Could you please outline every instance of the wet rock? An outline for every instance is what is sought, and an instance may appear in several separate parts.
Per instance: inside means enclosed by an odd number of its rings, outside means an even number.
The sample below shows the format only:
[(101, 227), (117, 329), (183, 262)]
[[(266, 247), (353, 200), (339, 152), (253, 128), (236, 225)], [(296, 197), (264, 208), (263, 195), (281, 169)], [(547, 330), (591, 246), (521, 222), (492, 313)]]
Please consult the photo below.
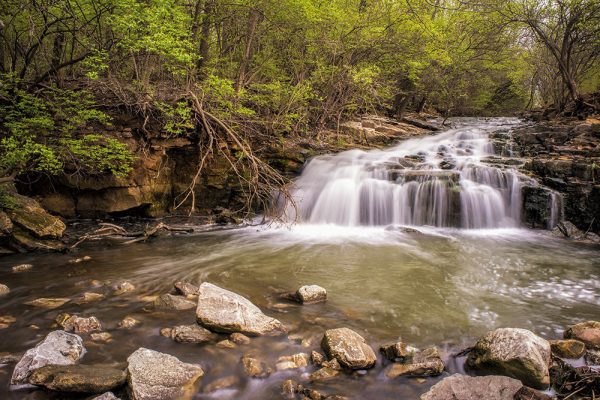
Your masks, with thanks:
[(334, 378), (340, 374), (340, 371), (325, 367), (324, 367), (312, 373), (309, 377), (310, 381), (319, 381), (328, 380)]
[(286, 398), (291, 399), (295, 399), (295, 394), (297, 390), (297, 383), (290, 379), (287, 380), (282, 383), (282, 393)]
[(207, 328), (214, 331), (228, 333), (238, 332), (250, 335), (272, 335), (285, 333), (285, 328), (281, 322), (264, 314), (260, 309), (253, 304), (247, 299), (237, 294), (221, 288), (209, 283), (204, 283), (200, 286), (199, 293), (198, 304), (196, 312), (198, 323)]
[(132, 328), (136, 326), (141, 323), (140, 321), (130, 316), (127, 316), (122, 320), (118, 323), (119, 328), (128, 329)]
[(44, 308), (49, 309), (53, 309), (58, 308), (70, 301), (70, 298), (39, 298), (34, 300), (26, 302), (24, 304), (36, 307)]
[(562, 358), (573, 359), (577, 359), (583, 356), (585, 352), (585, 344), (580, 341), (572, 339), (568, 339), (564, 340), (553, 340), (549, 341), (551, 346), (551, 352), (555, 355)]
[(100, 332), (96, 333), (91, 333), (90, 338), (94, 341), (99, 342), (110, 343), (112, 340), (112, 336), (110, 333), (106, 332)]
[(47, 365), (70, 365), (74, 364), (80, 360), (85, 352), (82, 339), (78, 335), (72, 334), (62, 331), (53, 331), (46, 336), (43, 341), (39, 343), (33, 348), (27, 351), (15, 367), (10, 383), (11, 385), (26, 384), (32, 371)]
[(591, 365), (596, 366), (600, 365), (600, 351), (598, 350), (587, 350), (585, 353), (584, 358), (586, 362), (587, 365)]
[(185, 296), (196, 296), (198, 295), (199, 287), (187, 282), (178, 282), (174, 284), (175, 291), (179, 294)]
[(407, 345), (404, 342), (400, 341), (399, 342), (388, 344), (383, 345), (380, 347), (380, 351), (387, 359), (392, 361), (399, 360), (404, 360), (412, 356), (417, 350), (417, 349)]
[(32, 269), (34, 265), (30, 264), (21, 264), (12, 267), (12, 272), (15, 273), (19, 273), (28, 271)]
[(3, 284), (0, 284), (0, 296), (2, 296), (8, 294), (10, 291), (9, 287)]
[(178, 296), (170, 294), (164, 294), (159, 297), (154, 303), (155, 307), (159, 308), (177, 310), (185, 310), (192, 309), (196, 307), (196, 303), (182, 296)]
[(232, 333), (230, 336), (230, 340), (235, 343), (239, 345), (243, 345), (248, 344), (251, 342), (250, 338), (240, 333), (235, 332), (237, 333)]
[(596, 349), (600, 349), (600, 322), (596, 321), (588, 321), (581, 323), (577, 324), (569, 328), (564, 334), (564, 339), (575, 339), (580, 341), (584, 343), (587, 348)]
[(204, 393), (209, 393), (228, 388), (238, 384), (240, 380), (237, 376), (229, 376), (222, 378), (218, 379), (206, 385), (203, 390)]
[(343, 367), (351, 369), (359, 369), (370, 368), (375, 365), (377, 358), (371, 347), (365, 342), (364, 338), (357, 333), (347, 328), (340, 328), (336, 329), (331, 329), (326, 331), (321, 342), (321, 346), (330, 358), (335, 358)]
[(429, 348), (414, 354), (410, 362), (402, 363), (395, 363), (387, 370), (386, 375), (389, 378), (394, 378), (400, 376), (420, 377), (439, 376), (444, 370), (444, 364), (440, 357), (437, 348)]
[(171, 328), (166, 328), (161, 330), (160, 332), (162, 336), (168, 337), (173, 340), (180, 343), (202, 343), (207, 342), (213, 339), (216, 335), (209, 331), (197, 325), (181, 325)]
[(100, 322), (95, 316), (89, 317), (82, 317), (74, 315), (72, 316), (62, 314), (57, 317), (57, 321), (58, 325), (62, 327), (64, 331), (70, 332), (81, 333), (85, 334), (90, 333), (96, 331), (101, 331), (102, 327)]
[(96, 397), (90, 400), (121, 400), (115, 396), (112, 392), (108, 392)]
[(114, 290), (113, 294), (115, 295), (119, 295), (135, 291), (135, 287), (131, 282), (127, 281), (121, 281), (113, 286), (113, 290)]
[(308, 366), (309, 359), (309, 355), (305, 353), (299, 353), (289, 356), (285, 356), (279, 357), (276, 363), (276, 369), (279, 371), (290, 369), (295, 369), (304, 367)]
[(247, 376), (254, 378), (266, 378), (271, 374), (271, 370), (267, 367), (265, 363), (253, 357), (248, 355), (244, 355), (241, 359), (242, 366), (244, 371)]
[(523, 386), (519, 380), (503, 376), (494, 376), (474, 377), (456, 374), (444, 379), (431, 387), (431, 389), (420, 397), (421, 400), (477, 400), (481, 399), (490, 400), (513, 400)]
[(92, 302), (100, 301), (105, 299), (105, 296), (102, 294), (90, 292), (85, 292), (78, 298), (74, 301), (77, 305), (86, 304)]
[(90, 256), (84, 256), (84, 257), (72, 259), (68, 261), (69, 263), (74, 264), (90, 261), (93, 258)]
[(36, 237), (42, 239), (57, 239), (61, 238), (66, 228), (66, 226), (61, 219), (51, 215), (43, 209), (37, 201), (32, 199), (15, 193), (12, 196), (14, 200), (18, 202), (18, 206), (6, 211), (13, 223)]
[(300, 303), (305, 304), (313, 304), (323, 302), (325, 302), (327, 298), (327, 293), (325, 289), (317, 285), (306, 285), (299, 288), (296, 293), (296, 297)]
[(173, 356), (144, 348), (140, 348), (128, 357), (127, 379), (130, 396), (133, 400), (178, 399), (191, 399), (193, 395), (193, 384), (205, 374), (199, 365), (184, 363)]
[(103, 393), (117, 388), (125, 384), (126, 380), (126, 373), (122, 370), (100, 366), (84, 365), (69, 365), (65, 366), (53, 365), (47, 365), (32, 372), (29, 378), (29, 383), (51, 390), (63, 392), (90, 393)]
[(0, 316), (0, 329), (5, 329), (7, 328), (15, 322), (16, 322), (16, 318), (12, 316), (8, 315), (3, 315), (5, 316)]
[(336, 370), (342, 370), (342, 368), (338, 361), (335, 359), (334, 359), (327, 361), (323, 361), (321, 365), (322, 367), (331, 369)]
[(16, 364), (21, 358), (21, 356), (14, 354), (13, 354), (6, 352), (0, 352), (0, 364)]
[(485, 374), (495, 374), (507, 376), (519, 379), (526, 385), (538, 389), (546, 389), (549, 385), (550, 381), (548, 368), (551, 360), (550, 343), (529, 331), (524, 329), (510, 328), (502, 328), (487, 333), (484, 337), (479, 340), (467, 358), (467, 367), (474, 371)]
[(229, 340), (223, 340), (216, 343), (216, 345), (218, 348), (227, 349), (233, 349), (237, 347), (237, 345), (233, 342)]
[(312, 351), (311, 354), (311, 362), (316, 366), (322, 366), (322, 364), (325, 360), (325, 357), (320, 353), (316, 351)]

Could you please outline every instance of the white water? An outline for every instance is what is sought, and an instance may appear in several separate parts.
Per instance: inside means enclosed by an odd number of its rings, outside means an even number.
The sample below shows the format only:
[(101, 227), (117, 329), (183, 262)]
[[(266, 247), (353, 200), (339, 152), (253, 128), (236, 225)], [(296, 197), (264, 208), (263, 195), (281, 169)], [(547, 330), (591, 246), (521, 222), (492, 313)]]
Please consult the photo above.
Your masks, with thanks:
[(494, 167), (482, 163), (483, 158), (494, 154), (493, 147), (489, 139), (489, 134), (500, 129), (505, 130), (520, 123), (518, 119), (503, 118), (484, 121), (471, 119), (468, 126), (452, 129), (436, 135), (409, 140), (389, 149), (365, 151), (353, 150), (334, 155), (322, 156), (311, 160), (295, 183), (292, 193), (295, 205), (288, 204), (283, 208), (287, 219), (310, 224), (334, 224), (344, 226), (376, 226), (399, 225), (453, 227), (476, 229), (495, 228), (511, 228), (520, 226), (521, 204), (521, 176), (515, 169)]

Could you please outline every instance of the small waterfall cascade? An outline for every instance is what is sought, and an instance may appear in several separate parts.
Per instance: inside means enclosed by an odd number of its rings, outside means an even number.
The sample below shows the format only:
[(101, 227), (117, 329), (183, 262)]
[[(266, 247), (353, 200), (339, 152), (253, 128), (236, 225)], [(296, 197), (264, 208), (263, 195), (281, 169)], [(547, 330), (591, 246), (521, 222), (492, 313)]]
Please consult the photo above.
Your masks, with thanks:
[(280, 206), (286, 219), (309, 224), (335, 224), (345, 226), (375, 226), (398, 225), (449, 227), (475, 229), (516, 227), (520, 225), (521, 211), (521, 176), (514, 168), (486, 164), (484, 160), (494, 154), (494, 148), (489, 137), (492, 132), (509, 129), (519, 123), (519, 119), (503, 118), (484, 121), (475, 120), (466, 125), (431, 136), (415, 138), (388, 149), (367, 151), (353, 150), (334, 155), (316, 157), (307, 164), (291, 191), (294, 201)]

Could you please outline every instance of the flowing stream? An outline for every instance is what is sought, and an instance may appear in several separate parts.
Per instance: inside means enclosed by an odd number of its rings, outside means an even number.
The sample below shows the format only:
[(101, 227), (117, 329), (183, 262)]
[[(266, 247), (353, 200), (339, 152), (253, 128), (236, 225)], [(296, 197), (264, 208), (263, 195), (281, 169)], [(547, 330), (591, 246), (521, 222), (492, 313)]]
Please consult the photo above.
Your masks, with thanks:
[[(548, 339), (559, 338), (568, 325), (600, 317), (600, 248), (557, 238), (547, 231), (520, 228), (519, 187), (526, 179), (510, 168), (491, 168), (481, 161), (493, 151), (487, 137), (491, 132), (508, 129), (518, 121), (502, 119), (476, 123), (433, 136), (412, 140), (385, 151), (355, 151), (313, 159), (297, 181), (296, 195), (299, 224), (262, 226), (210, 232), (131, 245), (86, 243), (76, 254), (28, 254), (0, 258), (0, 281), (11, 288), (10, 294), (0, 298), (0, 316), (13, 316), (17, 321), (0, 332), (0, 352), (22, 353), (40, 341), (52, 328), (54, 319), (62, 312), (96, 316), (113, 338), (110, 343), (94, 342), (84, 335), (87, 351), (82, 363), (126, 366), (127, 356), (140, 347), (151, 348), (203, 366), (205, 373), (195, 399), (279, 399), (282, 381), (293, 379), (327, 394), (338, 393), (353, 399), (415, 399), (443, 377), (422, 380), (384, 377), (388, 362), (379, 357), (376, 367), (365, 372), (342, 375), (330, 381), (308, 384), (305, 379), (314, 367), (275, 373), (266, 379), (246, 378), (239, 362), (241, 355), (251, 352), (272, 367), (279, 356), (317, 350), (325, 329), (345, 326), (358, 331), (373, 348), (399, 338), (416, 347), (438, 345), (448, 368), (444, 375), (463, 371), (462, 360), (451, 357), (490, 329), (501, 327), (527, 328)], [(196, 283), (208, 281), (248, 297), (266, 313), (281, 320), (290, 329), (290, 337), (261, 337), (234, 349), (217, 348), (214, 343), (199, 345), (176, 343), (159, 335), (160, 328), (195, 322), (194, 310), (180, 311), (156, 310), (145, 296), (167, 293), (180, 279)], [(302, 306), (279, 300), (277, 292), (295, 289), (304, 284), (319, 284), (328, 290), (328, 303)], [(13, 366), (0, 366), (0, 399), (45, 399), (86, 398), (32, 390), (11, 391), (7, 388)], [(74, 300), (86, 291), (106, 294), (106, 299), (82, 305), (72, 301), (53, 311), (23, 304), (39, 297), (67, 297)], [(205, 394), (204, 387), (219, 378), (237, 376), (233, 387)], [(126, 278), (136, 286), (135, 293), (113, 296), (111, 285)], [(142, 321), (132, 329), (119, 329), (118, 322), (127, 315)], [(25, 262), (35, 265), (30, 272), (11, 273), (11, 266)], [(72, 265), (68, 260), (85, 255), (92, 256), (90, 261)], [(400, 225), (415, 225), (417, 229), (403, 229)], [(413, 163), (399, 164), (415, 155)]]

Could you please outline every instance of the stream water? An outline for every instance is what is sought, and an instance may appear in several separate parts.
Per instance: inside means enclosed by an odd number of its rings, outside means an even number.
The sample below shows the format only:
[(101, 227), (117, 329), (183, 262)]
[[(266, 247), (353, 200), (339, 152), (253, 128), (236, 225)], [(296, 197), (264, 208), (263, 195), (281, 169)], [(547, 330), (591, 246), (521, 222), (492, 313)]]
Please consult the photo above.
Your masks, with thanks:
[[(353, 399), (415, 399), (445, 375), (463, 371), (462, 360), (451, 357), (487, 331), (499, 327), (524, 327), (548, 339), (559, 338), (568, 325), (600, 317), (600, 247), (557, 239), (548, 232), (519, 228), (515, 188), (520, 178), (511, 169), (478, 174), (479, 159), (490, 151), (486, 136), (490, 130), (506, 129), (506, 119), (471, 128), (462, 128), (423, 139), (421, 145), (406, 143), (388, 151), (354, 152), (312, 161), (298, 182), (297, 198), (302, 222), (292, 226), (262, 226), (210, 232), (129, 245), (89, 243), (74, 254), (29, 254), (0, 258), (0, 281), (11, 288), (10, 294), (0, 299), (0, 316), (12, 315), (17, 321), (0, 332), (0, 352), (21, 353), (37, 344), (51, 329), (56, 316), (62, 312), (96, 316), (114, 339), (109, 343), (95, 343), (84, 334), (87, 351), (82, 363), (125, 366), (128, 355), (142, 346), (177, 356), (183, 361), (201, 364), (206, 372), (196, 393), (196, 399), (281, 399), (281, 383), (289, 378), (302, 382), (314, 367), (275, 373), (266, 379), (245, 378), (239, 360), (242, 355), (251, 352), (273, 367), (278, 357), (317, 349), (325, 329), (345, 326), (360, 332), (372, 347), (401, 338), (415, 347), (439, 346), (448, 369), (441, 377), (422, 380), (403, 378), (387, 379), (384, 372), (388, 362), (379, 357), (376, 367), (363, 374), (345, 374), (332, 380), (307, 385), (327, 394), (341, 394)], [(253, 338), (250, 344), (222, 350), (213, 344), (179, 344), (159, 335), (160, 327), (195, 323), (195, 311), (157, 311), (145, 297), (169, 292), (175, 282), (183, 280), (198, 283), (207, 281), (246, 296), (267, 313), (281, 320), (290, 329), (290, 336)], [(327, 303), (301, 307), (278, 299), (277, 293), (294, 289), (304, 284), (318, 284), (328, 290)], [(431, 169), (414, 163), (406, 167), (412, 171), (431, 170), (436, 177), (413, 179), (375, 161), (412, 154), (416, 150), (424, 153), (417, 163), (431, 163)], [(77, 297), (86, 291), (106, 294), (106, 300), (80, 305), (73, 301), (50, 311), (22, 304), (40, 297)], [(0, 399), (43, 399), (76, 398), (37, 390), (9, 391), (8, 384), (13, 366), (0, 366)], [(231, 388), (205, 394), (202, 388), (216, 379), (233, 375), (239, 379)], [(114, 296), (110, 285), (125, 279), (137, 286), (134, 293)], [(142, 322), (132, 329), (118, 329), (118, 321), (130, 315)], [(31, 272), (11, 273), (11, 265), (33, 263)], [(69, 259), (89, 254), (91, 261), (71, 265)], [(471, 156), (459, 153), (461, 140), (471, 151)], [(451, 170), (436, 167), (451, 156)], [(448, 149), (437, 160), (436, 156), (441, 141)], [(417, 231), (397, 227), (403, 224), (418, 225)], [(449, 179), (436, 170), (453, 172)]]

